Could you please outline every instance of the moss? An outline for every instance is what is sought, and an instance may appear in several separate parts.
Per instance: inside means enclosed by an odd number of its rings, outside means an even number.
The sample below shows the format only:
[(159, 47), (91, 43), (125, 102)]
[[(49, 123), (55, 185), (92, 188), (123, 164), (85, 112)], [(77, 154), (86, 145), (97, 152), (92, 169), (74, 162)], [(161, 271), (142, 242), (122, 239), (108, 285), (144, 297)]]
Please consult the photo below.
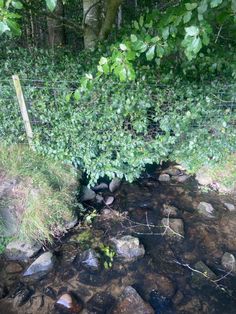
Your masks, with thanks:
[(51, 159), (43, 157), (24, 146), (15, 145), (8, 148), (0, 146), (0, 171), (9, 178), (19, 178), (20, 182), (15, 190), (17, 202), (21, 202), (24, 207), (24, 211), (21, 220), (19, 231), (20, 238), (42, 241), (51, 241), (52, 237), (65, 231), (65, 223), (73, 219), (77, 189), (78, 187), (78, 175), (73, 167)]

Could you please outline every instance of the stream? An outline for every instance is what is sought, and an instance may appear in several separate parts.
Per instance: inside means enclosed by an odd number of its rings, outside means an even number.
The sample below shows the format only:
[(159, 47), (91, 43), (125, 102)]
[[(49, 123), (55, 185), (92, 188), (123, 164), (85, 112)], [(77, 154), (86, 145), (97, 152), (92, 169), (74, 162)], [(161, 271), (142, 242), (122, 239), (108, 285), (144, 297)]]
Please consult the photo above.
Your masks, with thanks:
[[(228, 262), (222, 263), (223, 256), (236, 256), (236, 215), (235, 200), (228, 196), (220, 195), (214, 190), (200, 188), (194, 178), (186, 175), (183, 170), (170, 165), (166, 169), (158, 167), (148, 170), (134, 183), (122, 182), (118, 189), (112, 193), (106, 188), (95, 191), (101, 198), (114, 197), (114, 202), (98, 203), (91, 201), (86, 202), (85, 206), (90, 212), (83, 221), (79, 223), (61, 239), (57, 239), (53, 245), (44, 246), (35, 257), (27, 261), (10, 261), (4, 255), (0, 256), (0, 313), (11, 314), (45, 314), (49, 313), (116, 314), (147, 314), (151, 313), (162, 314), (169, 313), (184, 314), (211, 313), (236, 314), (236, 268)], [(26, 269), (43, 251), (52, 251), (54, 258), (54, 265), (51, 270), (38, 276), (22, 276)], [(206, 210), (199, 210), (199, 203), (208, 206)], [(66, 296), (63, 301), (60, 296)], [(226, 204), (232, 205), (229, 209)], [(68, 294), (71, 298), (68, 302)]]

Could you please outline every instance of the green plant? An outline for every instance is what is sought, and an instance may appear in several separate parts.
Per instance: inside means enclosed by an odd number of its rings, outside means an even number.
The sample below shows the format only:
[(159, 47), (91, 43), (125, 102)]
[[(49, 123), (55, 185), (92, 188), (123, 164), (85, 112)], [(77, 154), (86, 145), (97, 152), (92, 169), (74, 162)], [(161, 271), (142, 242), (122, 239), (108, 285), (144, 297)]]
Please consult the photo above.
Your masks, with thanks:
[(104, 258), (103, 264), (105, 269), (107, 269), (111, 268), (113, 264), (113, 260), (116, 253), (115, 252), (111, 247), (102, 243), (103, 244), (100, 244), (99, 248), (101, 252), (103, 255), (103, 260)]

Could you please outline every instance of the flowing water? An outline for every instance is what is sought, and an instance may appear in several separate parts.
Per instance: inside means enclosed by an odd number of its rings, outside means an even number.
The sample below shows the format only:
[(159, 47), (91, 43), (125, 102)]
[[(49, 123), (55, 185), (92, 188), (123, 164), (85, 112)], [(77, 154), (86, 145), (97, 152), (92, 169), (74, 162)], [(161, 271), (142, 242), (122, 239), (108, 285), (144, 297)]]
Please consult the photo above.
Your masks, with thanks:
[[(53, 251), (56, 258), (55, 268), (46, 275), (39, 279), (22, 277), (22, 273), (29, 263), (7, 261), (3, 255), (0, 260), (0, 273), (1, 283), (5, 288), (5, 296), (0, 302), (0, 313), (58, 313), (62, 310), (55, 308), (56, 301), (63, 293), (70, 292), (83, 303), (83, 309), (81, 313), (111, 313), (124, 288), (128, 286), (133, 286), (143, 299), (150, 304), (156, 314), (167, 313), (209, 313), (230, 314), (236, 313), (236, 277), (234, 273), (223, 268), (221, 259), (225, 251), (236, 255), (236, 212), (231, 212), (225, 207), (224, 202), (232, 203), (235, 201), (212, 191), (205, 192), (200, 190), (195, 180), (191, 177), (183, 180), (176, 177), (167, 182), (158, 181), (160, 169), (156, 169), (146, 173), (138, 180), (131, 184), (124, 182), (115, 193), (115, 202), (110, 206), (97, 206), (101, 214), (94, 218), (92, 225), (79, 225), (62, 239), (57, 241), (53, 247), (47, 248)], [(104, 262), (110, 259), (101, 250), (101, 242), (108, 248), (111, 238), (118, 238), (124, 235), (131, 235), (139, 238), (145, 249), (145, 256), (132, 262), (126, 262), (121, 258), (115, 257), (110, 269), (104, 269)], [(100, 269), (94, 272), (77, 266), (75, 262), (77, 254), (91, 247), (98, 251), (102, 257)], [(206, 202), (211, 204), (215, 210), (214, 218), (208, 218), (199, 214), (196, 209), (200, 202)], [(177, 220), (177, 229), (170, 224)], [(86, 205), (90, 210), (94, 204), (90, 203)], [(112, 194), (105, 190), (103, 196)], [(165, 218), (165, 225), (160, 221)], [(66, 310), (62, 313), (71, 313)]]

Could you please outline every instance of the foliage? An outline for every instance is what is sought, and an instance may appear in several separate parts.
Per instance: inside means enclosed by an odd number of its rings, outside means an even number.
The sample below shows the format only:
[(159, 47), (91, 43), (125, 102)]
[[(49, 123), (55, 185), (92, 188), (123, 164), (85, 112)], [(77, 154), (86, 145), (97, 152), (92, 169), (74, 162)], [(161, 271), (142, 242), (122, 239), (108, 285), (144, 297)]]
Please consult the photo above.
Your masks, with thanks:
[(107, 269), (111, 268), (113, 264), (113, 260), (116, 253), (115, 252), (111, 247), (102, 243), (103, 244), (100, 244), (99, 248), (103, 256), (104, 261), (103, 264), (105, 269)]
[(21, 194), (18, 196), (24, 198), (21, 200), (25, 202), (26, 209), (23, 215), (20, 226), (19, 236), (28, 239), (37, 239), (38, 241), (51, 240), (52, 236), (65, 232), (65, 223), (70, 221), (73, 216), (73, 209), (75, 205), (75, 199), (76, 185), (76, 174), (70, 166), (59, 163), (43, 157), (22, 146), (14, 146), (7, 148), (1, 146), (0, 163), (0, 169), (10, 177), (19, 177), (23, 183), (21, 186)]

